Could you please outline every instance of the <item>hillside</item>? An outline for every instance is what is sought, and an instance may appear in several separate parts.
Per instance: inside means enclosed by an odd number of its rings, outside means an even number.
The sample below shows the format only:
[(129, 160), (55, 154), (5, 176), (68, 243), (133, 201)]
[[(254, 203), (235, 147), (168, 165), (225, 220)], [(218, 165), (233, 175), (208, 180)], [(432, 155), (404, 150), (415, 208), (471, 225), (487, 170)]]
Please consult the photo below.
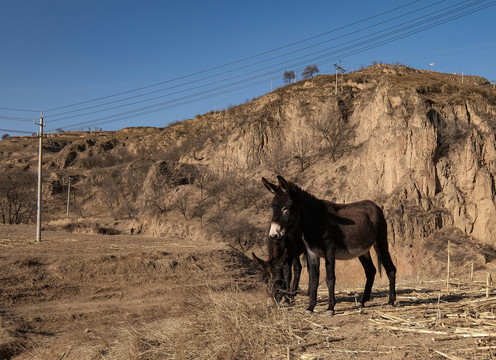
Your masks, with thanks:
[[(362, 199), (374, 200), (383, 207), (388, 221), (391, 251), (402, 277), (415, 276), (428, 265), (430, 275), (443, 272), (447, 239), (453, 242), (455, 266), (472, 260), (479, 268), (496, 258), (495, 188), (496, 162), (496, 92), (485, 79), (473, 76), (461, 76), (412, 69), (402, 66), (376, 65), (344, 76), (343, 92), (335, 93), (334, 76), (323, 75), (287, 86), (247, 103), (173, 124), (165, 128), (130, 128), (115, 132), (74, 132), (49, 135), (44, 144), (44, 228), (91, 233), (128, 233), (132, 227), (136, 233), (180, 239), (209, 239), (226, 242), (243, 251), (262, 246), (269, 217), (269, 193), (264, 190), (260, 181), (261, 175), (273, 180), (276, 174), (282, 174), (316, 195), (338, 202), (350, 202)], [(13, 137), (0, 142), (0, 167), (4, 195), (9, 184), (25, 181), (25, 188), (30, 188), (37, 165), (37, 140), (32, 137)], [(70, 219), (65, 219), (68, 177), (72, 177)], [(34, 210), (31, 202), (19, 222), (33, 222)], [(33, 199), (28, 190), (25, 199)]]

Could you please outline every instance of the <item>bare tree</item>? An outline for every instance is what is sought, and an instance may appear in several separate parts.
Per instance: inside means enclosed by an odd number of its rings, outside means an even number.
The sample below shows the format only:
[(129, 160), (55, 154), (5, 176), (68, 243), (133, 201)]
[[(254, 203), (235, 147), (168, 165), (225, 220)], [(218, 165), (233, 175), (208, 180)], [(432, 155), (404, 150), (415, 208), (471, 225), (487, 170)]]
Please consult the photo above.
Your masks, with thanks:
[(313, 78), (314, 74), (318, 73), (319, 71), (318, 67), (314, 64), (315, 65), (308, 65), (304, 70), (302, 73), (302, 78), (304, 79)]
[(323, 140), (324, 142), (324, 151), (330, 153), (333, 161), (336, 161), (350, 147), (350, 143), (354, 135), (354, 127), (347, 120), (344, 113), (338, 114), (338, 112), (332, 112), (328, 110), (325, 110), (314, 117), (314, 121), (312, 123), (313, 127)]
[(200, 191), (200, 198), (202, 201), (205, 197), (205, 190), (213, 177), (208, 169), (204, 168), (203, 169), (199, 171), (196, 177), (194, 182), (195, 186), (197, 186)]
[(265, 160), (268, 166), (273, 173), (277, 175), (283, 174), (285, 170), (289, 163), (289, 156), (288, 151), (285, 147), (282, 141), (279, 139), (274, 138), (272, 142), (273, 144), (271, 150), (267, 154)]
[(311, 146), (310, 139), (305, 134), (301, 134), (297, 137), (295, 136), (292, 141), (290, 147), (290, 152), (293, 157), (299, 162), (302, 173), (310, 164), (310, 160)]
[(118, 185), (119, 181), (111, 175), (105, 177), (101, 183), (101, 193), (103, 202), (114, 217), (116, 216), (118, 208), (120, 204), (120, 199)]
[(76, 196), (79, 194), (75, 191), (72, 192), (74, 193), (70, 208), (71, 212), (72, 212), (76, 213), (80, 218), (84, 217), (83, 213), (83, 209), (80, 202), (76, 200)]
[(204, 217), (207, 212), (209, 206), (208, 201), (204, 200), (201, 200), (194, 206), (192, 214), (192, 217), (196, 217), (199, 218), (200, 222), (200, 228), (203, 228), (203, 221)]
[(150, 166), (149, 162), (135, 161), (127, 165), (122, 177), (122, 181), (118, 182), (117, 186), (119, 193), (121, 196), (121, 206), (119, 210), (122, 217), (126, 216), (129, 220), (133, 218), (138, 214), (139, 209), (137, 200), (143, 189), (143, 185)]
[(233, 181), (229, 181), (227, 185), (223, 191), (223, 193), (228, 202), (229, 206), (235, 213), (239, 212), (242, 206), (240, 204), (239, 188), (238, 187)]
[(294, 70), (289, 70), (291, 71), (285, 71), (283, 74), (283, 79), (286, 84), (290, 84), (293, 79), (293, 83), (294, 82), (296, 78), (296, 74)]
[(239, 195), (242, 201), (243, 207), (245, 209), (252, 205), (255, 206), (256, 210), (259, 211), (259, 201), (264, 198), (261, 192), (261, 188), (252, 178), (248, 176), (249, 172), (241, 172), (239, 176), (236, 181)]
[(162, 179), (153, 178), (148, 184), (150, 186), (146, 190), (147, 195), (146, 196), (146, 206), (151, 205), (153, 209), (157, 211), (161, 214), (165, 214), (169, 209), (167, 201), (167, 196), (169, 195), (170, 189), (163, 181), (159, 181)]
[(190, 198), (189, 193), (185, 192), (181, 192), (176, 198), (174, 202), (174, 206), (179, 210), (185, 219), (187, 221), (188, 221), (188, 217), (187, 215), (189, 210), (190, 202)]
[(199, 188), (200, 192), (200, 197), (199, 202), (195, 208), (194, 215), (200, 219), (200, 227), (203, 227), (203, 218), (205, 214), (208, 207), (205, 197), (205, 190), (208, 186), (210, 182), (213, 177), (209, 170), (205, 168), (199, 171), (196, 177), (195, 181), (195, 185)]
[(0, 174), (0, 218), (4, 224), (13, 224), (28, 223), (34, 220), (34, 215), (36, 211), (36, 196), (35, 192), (36, 184), (36, 174), (20, 170), (6, 170)]
[(259, 229), (243, 216), (239, 217), (235, 215), (227, 213), (228, 214), (218, 214), (211, 219), (211, 221), (215, 230), (224, 241), (230, 246), (243, 252), (247, 251), (254, 246), (261, 243), (261, 238)]
[(122, 205), (120, 211), (120, 213), (122, 217), (126, 216), (129, 220), (135, 217), (138, 213), (138, 209), (136, 201), (136, 193), (133, 191), (134, 189), (126, 187), (124, 188), (120, 187), (123, 189), (123, 198)]
[(221, 213), (222, 211), (224, 200), (224, 190), (227, 188), (229, 181), (225, 178), (213, 175), (212, 176), (211, 180), (208, 184), (206, 189), (209, 197), (215, 205), (218, 212)]

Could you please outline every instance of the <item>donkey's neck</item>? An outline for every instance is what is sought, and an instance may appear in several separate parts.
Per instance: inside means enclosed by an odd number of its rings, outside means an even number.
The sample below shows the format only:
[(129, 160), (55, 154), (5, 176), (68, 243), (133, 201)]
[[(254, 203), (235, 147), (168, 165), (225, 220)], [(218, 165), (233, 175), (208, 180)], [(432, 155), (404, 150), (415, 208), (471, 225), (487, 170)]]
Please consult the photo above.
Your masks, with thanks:
[(300, 228), (307, 236), (309, 232), (323, 232), (326, 225), (326, 220), (328, 212), (328, 206), (326, 201), (319, 199), (313, 195), (299, 188), (295, 190), (294, 199), (300, 209)]

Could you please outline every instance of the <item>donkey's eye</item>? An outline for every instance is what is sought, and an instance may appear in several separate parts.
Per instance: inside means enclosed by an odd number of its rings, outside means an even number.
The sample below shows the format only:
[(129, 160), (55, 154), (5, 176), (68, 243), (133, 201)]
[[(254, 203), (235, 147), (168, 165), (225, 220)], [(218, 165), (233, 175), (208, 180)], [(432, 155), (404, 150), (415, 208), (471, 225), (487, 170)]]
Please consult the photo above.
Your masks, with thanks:
[(284, 206), (281, 210), (284, 215), (288, 213), (287, 212), (289, 211), (289, 208), (285, 207)]

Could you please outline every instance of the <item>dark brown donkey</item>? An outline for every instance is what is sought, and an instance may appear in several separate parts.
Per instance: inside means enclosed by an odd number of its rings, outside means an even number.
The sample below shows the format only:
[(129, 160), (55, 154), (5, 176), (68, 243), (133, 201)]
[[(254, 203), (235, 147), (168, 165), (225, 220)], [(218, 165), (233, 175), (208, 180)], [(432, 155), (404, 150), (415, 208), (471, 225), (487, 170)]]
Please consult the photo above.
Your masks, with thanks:
[(278, 175), (278, 185), (273, 184), (262, 178), (264, 185), (275, 195), (272, 201), (272, 207), (273, 213), (269, 232), (269, 236), (275, 239), (280, 238), (295, 228), (301, 229), (306, 250), (309, 270), (309, 304), (307, 310), (312, 311), (316, 305), (317, 291), (319, 280), (320, 257), (325, 258), (326, 272), (326, 279), (329, 292), (329, 303), (328, 310), (334, 315), (335, 297), (335, 259), (346, 260), (358, 257), (365, 271), (366, 277), (366, 283), (364, 293), (360, 302), (362, 307), (369, 299), (376, 272), (369, 250), (373, 245), (378, 257), (379, 271), (382, 263), (386, 270), (390, 285), (389, 298), (389, 304), (393, 305), (396, 299), (395, 284), (396, 269), (392, 261), (388, 250), (387, 235), (387, 225), (382, 210), (375, 204), (369, 200), (347, 204), (338, 204), (319, 199)]
[(252, 252), (252, 257), (263, 270), (262, 279), (270, 285), (271, 294), (277, 302), (284, 298), (289, 302), (296, 296), (298, 289), (301, 272), (302, 268), (300, 260), (300, 256), (306, 251), (302, 239), (301, 229), (295, 228), (288, 233), (278, 239), (268, 236), (267, 238), (268, 260), (266, 261), (259, 258)]

